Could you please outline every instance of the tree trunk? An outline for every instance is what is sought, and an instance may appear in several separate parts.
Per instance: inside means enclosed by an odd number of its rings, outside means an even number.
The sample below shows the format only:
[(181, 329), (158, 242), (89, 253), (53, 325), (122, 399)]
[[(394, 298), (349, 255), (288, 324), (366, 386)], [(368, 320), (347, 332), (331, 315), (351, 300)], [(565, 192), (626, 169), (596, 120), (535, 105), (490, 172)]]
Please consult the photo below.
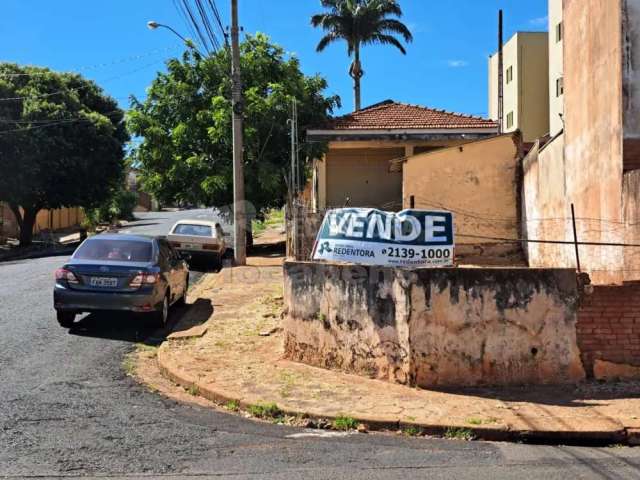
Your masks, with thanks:
[(350, 70), (350, 74), (354, 81), (354, 99), (355, 111), (359, 111), (361, 108), (361, 79), (364, 74), (361, 67), (360, 58), (359, 45), (357, 44), (354, 48), (354, 60)]
[(18, 206), (10, 203), (10, 208), (14, 214), (19, 227), (19, 238), (20, 246), (22, 247), (32, 245), (33, 230), (35, 223), (37, 214), (41, 208), (33, 207), (23, 207), (22, 212)]

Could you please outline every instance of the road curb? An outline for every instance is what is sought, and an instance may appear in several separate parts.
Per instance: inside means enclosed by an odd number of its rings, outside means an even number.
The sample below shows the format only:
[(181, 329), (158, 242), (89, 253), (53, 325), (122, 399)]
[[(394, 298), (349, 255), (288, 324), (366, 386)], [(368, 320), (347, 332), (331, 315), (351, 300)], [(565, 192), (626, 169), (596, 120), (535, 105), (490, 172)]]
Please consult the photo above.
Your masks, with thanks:
[[(401, 421), (382, 420), (377, 418), (352, 416), (356, 421), (367, 425), (369, 430), (376, 431), (382, 430), (393, 431), (412, 429), (419, 429), (427, 435), (450, 437), (452, 432), (461, 431), (470, 432), (475, 439), (490, 441), (505, 441), (529, 443), (568, 444), (621, 444), (638, 445), (640, 434), (633, 429), (628, 429), (621, 425), (619, 429), (614, 429), (607, 431), (560, 431), (538, 430), (515, 430), (508, 428), (479, 427), (475, 426), (450, 424), (430, 424)], [(161, 373), (172, 382), (208, 400), (220, 405), (232, 402), (236, 403), (241, 410), (246, 410), (256, 402), (249, 401), (229, 392), (203, 385), (197, 379), (173, 365), (165, 351), (165, 341), (158, 350), (157, 360)], [(333, 421), (336, 417), (328, 415), (316, 415), (311, 412), (298, 411), (285, 408), (281, 408), (283, 414), (291, 416), (304, 416), (311, 419)]]

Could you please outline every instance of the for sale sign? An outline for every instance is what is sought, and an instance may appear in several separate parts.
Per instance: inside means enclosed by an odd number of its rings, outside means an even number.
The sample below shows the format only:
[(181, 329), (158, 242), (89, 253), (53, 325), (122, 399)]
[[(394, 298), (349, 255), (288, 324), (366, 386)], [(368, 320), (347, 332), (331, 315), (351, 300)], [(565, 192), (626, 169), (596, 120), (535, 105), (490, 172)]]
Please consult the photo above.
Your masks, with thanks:
[(345, 208), (328, 211), (317, 237), (312, 256), (314, 260), (324, 260), (339, 261), (369, 265), (404, 267), (441, 267), (453, 265), (454, 249), (453, 218), (452, 213), (443, 211), (405, 210), (397, 213), (381, 211), (376, 209)]

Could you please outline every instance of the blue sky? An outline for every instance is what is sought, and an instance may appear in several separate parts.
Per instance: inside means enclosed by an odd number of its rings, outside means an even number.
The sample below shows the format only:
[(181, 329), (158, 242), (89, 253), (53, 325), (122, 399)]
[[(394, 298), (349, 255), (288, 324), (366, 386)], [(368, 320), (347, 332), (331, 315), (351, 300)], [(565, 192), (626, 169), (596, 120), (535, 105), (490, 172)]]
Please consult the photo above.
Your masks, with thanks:
[[(96, 81), (124, 107), (128, 106), (128, 94), (144, 97), (145, 90), (168, 57), (180, 55), (182, 43), (166, 30), (149, 31), (146, 26), (148, 19), (168, 24), (188, 37), (187, 28), (172, 0), (3, 0), (0, 20), (0, 60), (45, 66), (58, 70), (77, 71)], [(393, 48), (382, 46), (366, 47), (361, 55), (366, 74), (363, 80), (363, 105), (371, 104), (387, 98), (465, 113), (487, 115), (487, 58), (497, 47), (497, 12), (500, 7), (505, 11), (505, 40), (516, 31), (546, 30), (547, 0), (401, 0), (405, 22), (414, 33), (414, 42), (408, 46), (406, 57)], [(300, 59), (303, 70), (308, 74), (321, 73), (329, 82), (329, 92), (342, 96), (343, 107), (340, 113), (350, 111), (353, 105), (351, 80), (347, 74), (349, 62), (344, 44), (336, 44), (319, 54), (314, 49), (322, 33), (309, 25), (310, 15), (321, 10), (319, 0), (239, 0), (241, 24), (246, 32), (263, 31)], [(229, 17), (229, 0), (216, 0), (226, 23)]]

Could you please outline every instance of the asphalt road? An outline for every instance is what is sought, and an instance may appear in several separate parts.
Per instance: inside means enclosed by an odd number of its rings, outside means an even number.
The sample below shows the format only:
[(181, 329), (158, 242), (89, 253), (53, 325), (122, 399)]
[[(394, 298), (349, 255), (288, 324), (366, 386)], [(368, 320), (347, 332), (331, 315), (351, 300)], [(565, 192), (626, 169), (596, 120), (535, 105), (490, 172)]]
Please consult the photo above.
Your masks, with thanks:
[[(122, 372), (122, 359), (135, 342), (147, 340), (156, 333), (131, 317), (85, 317), (78, 328), (69, 332), (57, 326), (51, 303), (52, 273), (64, 260), (63, 256), (0, 263), (0, 478), (54, 477), (165, 478), (217, 477), (290, 479), (309, 478), (397, 479), (418, 478), (443, 479), (640, 479), (640, 449), (545, 446), (407, 438), (393, 435), (339, 434), (265, 424), (195, 406), (182, 405), (146, 390)], [(158, 223), (138, 229), (172, 223), (174, 214), (149, 214), (140, 223)]]

